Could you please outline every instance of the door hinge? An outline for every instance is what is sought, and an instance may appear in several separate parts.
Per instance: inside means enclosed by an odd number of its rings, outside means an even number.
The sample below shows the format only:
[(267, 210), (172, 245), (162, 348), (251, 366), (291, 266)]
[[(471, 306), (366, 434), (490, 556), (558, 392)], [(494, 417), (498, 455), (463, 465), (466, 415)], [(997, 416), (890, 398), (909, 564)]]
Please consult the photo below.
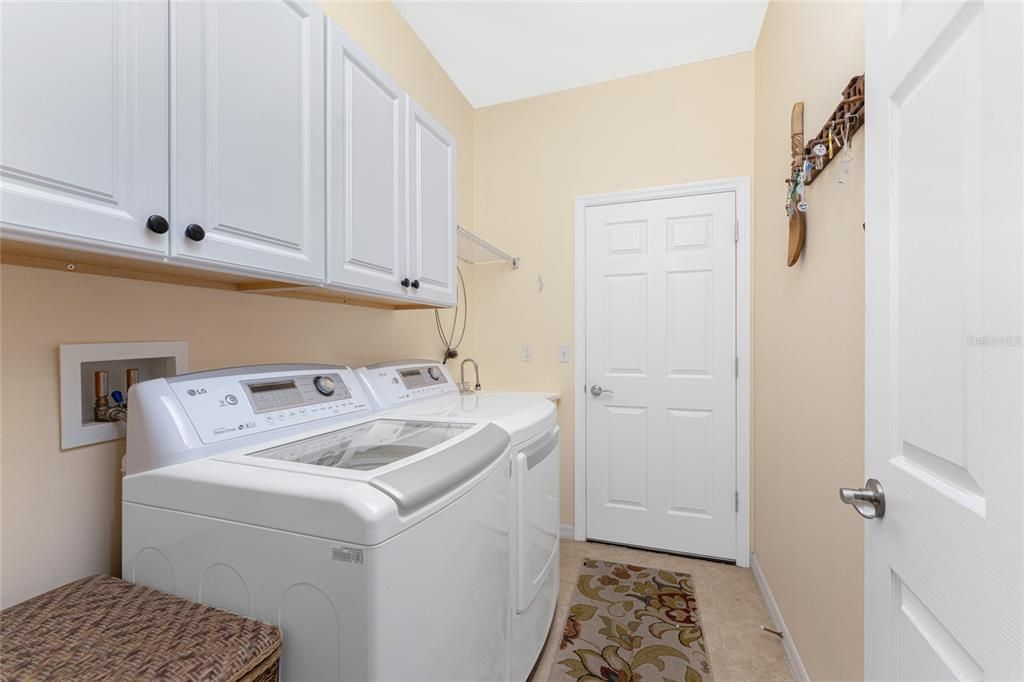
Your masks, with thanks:
[(735, 510), (738, 514), (739, 510), (739, 494), (737, 490), (735, 493)]
[(739, 241), (739, 226), (738, 219), (734, 221), (734, 241), (737, 242)]
[(739, 358), (737, 355), (735, 358), (735, 377), (738, 378), (739, 376)]

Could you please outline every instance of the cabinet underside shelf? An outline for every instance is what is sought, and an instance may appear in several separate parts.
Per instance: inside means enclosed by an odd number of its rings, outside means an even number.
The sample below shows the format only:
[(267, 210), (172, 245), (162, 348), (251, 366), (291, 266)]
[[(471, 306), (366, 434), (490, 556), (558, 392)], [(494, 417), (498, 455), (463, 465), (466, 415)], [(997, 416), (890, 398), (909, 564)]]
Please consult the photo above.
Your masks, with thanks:
[(149, 261), (119, 256), (73, 250), (61, 247), (40, 245), (0, 239), (0, 262), (4, 265), (57, 270), (70, 274), (85, 274), (196, 287), (287, 298), (343, 304), (391, 310), (431, 309), (437, 306), (411, 303), (402, 303), (334, 290), (318, 286), (284, 282), (250, 276), (210, 271), (157, 261)]

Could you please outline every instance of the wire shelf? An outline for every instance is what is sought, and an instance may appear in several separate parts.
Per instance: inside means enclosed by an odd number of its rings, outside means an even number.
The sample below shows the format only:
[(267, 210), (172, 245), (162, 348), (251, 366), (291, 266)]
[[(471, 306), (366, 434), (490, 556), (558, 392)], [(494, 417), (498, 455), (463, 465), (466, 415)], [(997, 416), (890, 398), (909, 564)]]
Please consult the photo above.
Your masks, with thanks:
[(458, 240), (457, 245), (458, 258), (465, 262), (476, 265), (484, 264), (505, 263), (511, 264), (513, 269), (519, 269), (519, 258), (512, 256), (491, 244), (463, 227), (457, 226), (457, 233)]

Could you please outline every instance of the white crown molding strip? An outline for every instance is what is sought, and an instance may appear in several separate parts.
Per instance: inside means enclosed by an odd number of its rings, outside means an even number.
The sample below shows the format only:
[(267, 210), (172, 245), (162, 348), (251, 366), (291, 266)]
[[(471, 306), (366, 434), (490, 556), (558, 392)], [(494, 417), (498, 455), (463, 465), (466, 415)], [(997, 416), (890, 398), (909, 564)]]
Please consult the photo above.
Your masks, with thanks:
[(791, 673), (796, 682), (811, 682), (797, 650), (795, 643), (791, 636), (765, 577), (760, 567), (755, 554), (751, 552), (751, 567), (767, 607), (777, 628), (783, 633), (782, 643)]

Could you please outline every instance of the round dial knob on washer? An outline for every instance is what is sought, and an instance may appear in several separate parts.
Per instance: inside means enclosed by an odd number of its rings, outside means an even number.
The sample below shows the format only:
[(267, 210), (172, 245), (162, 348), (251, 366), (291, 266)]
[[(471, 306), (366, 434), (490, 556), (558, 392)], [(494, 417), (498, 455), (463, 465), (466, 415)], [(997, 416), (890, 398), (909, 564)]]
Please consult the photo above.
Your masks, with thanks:
[(440, 379), (441, 375), (437, 367), (433, 366), (428, 368), (427, 372), (429, 376), (432, 380), (437, 381)]
[(318, 376), (314, 378), (313, 383), (317, 391), (323, 395), (328, 396), (332, 395), (335, 391), (335, 383), (333, 378), (329, 376)]

